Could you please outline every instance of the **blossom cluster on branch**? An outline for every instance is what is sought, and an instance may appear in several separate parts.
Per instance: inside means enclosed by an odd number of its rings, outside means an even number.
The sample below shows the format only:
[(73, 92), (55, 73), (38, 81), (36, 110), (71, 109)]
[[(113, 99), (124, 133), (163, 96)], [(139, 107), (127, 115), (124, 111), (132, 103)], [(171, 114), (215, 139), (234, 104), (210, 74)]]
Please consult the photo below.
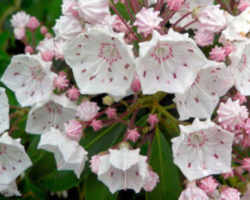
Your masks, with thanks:
[[(11, 138), (13, 128), (9, 125), (11, 120), (28, 113), (25, 131), (29, 134), (41, 135), (37, 148), (53, 153), (58, 170), (72, 170), (79, 179), (88, 165), (99, 181), (106, 185), (111, 193), (129, 189), (139, 192), (143, 189), (147, 192), (154, 192), (162, 182), (162, 171), (150, 161), (159, 155), (152, 155), (152, 144), (158, 133), (171, 143), (173, 157), (164, 157), (179, 168), (184, 177), (178, 177), (187, 186), (179, 196), (179, 200), (249, 200), (249, 190), (247, 186), (250, 176), (250, 119), (249, 115), (250, 71), (250, 0), (234, 1), (204, 0), (64, 0), (62, 6), (62, 14), (51, 30), (35, 17), (21, 11), (12, 16), (11, 22), (16, 39), (25, 44), (24, 54), (13, 56), (0, 81), (14, 92), (20, 107), (12, 108), (5, 93), (5, 89), (1, 88), (0, 93), (1, 114), (0, 119), (0, 165), (0, 192), (6, 196), (20, 195), (15, 182), (16, 178), (33, 164), (19, 140)], [(102, 138), (103, 130), (107, 131), (116, 124), (122, 124), (127, 128), (116, 142), (105, 141), (107, 148), (94, 154), (88, 152), (89, 145), (84, 145), (85, 138), (92, 133), (95, 141)], [(226, 181), (232, 177), (239, 179), (244, 185), (243, 189)], [(36, 40), (37, 31), (44, 38), (40, 41)], [(9, 109), (12, 109), (9, 120)]]

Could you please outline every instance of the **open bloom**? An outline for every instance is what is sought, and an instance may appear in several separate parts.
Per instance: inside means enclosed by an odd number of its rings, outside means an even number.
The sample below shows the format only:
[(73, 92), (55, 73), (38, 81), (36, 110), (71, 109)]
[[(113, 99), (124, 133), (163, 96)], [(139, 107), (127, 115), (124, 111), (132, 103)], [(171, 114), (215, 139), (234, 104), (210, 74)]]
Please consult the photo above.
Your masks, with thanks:
[(48, 131), (51, 127), (54, 127), (61, 130), (64, 130), (64, 123), (74, 118), (76, 113), (76, 105), (70, 101), (67, 97), (63, 95), (59, 96), (55, 95), (51, 95), (50, 98), (40, 102), (33, 107), (32, 108), (29, 113), (27, 122), (26, 126), (26, 130), (28, 133), (37, 134), (41, 134)]
[(0, 161), (1, 159), (0, 166), (0, 189), (2, 184), (4, 185), (9, 184), (15, 180), (20, 174), (32, 165), (32, 163), (30, 159), (26, 153), (24, 147), (21, 143), (21, 139), (13, 139), (9, 136), (7, 132), (0, 136)]
[(185, 120), (191, 117), (200, 118), (210, 118), (214, 110), (219, 102), (221, 96), (223, 96), (233, 85), (232, 76), (230, 71), (226, 68), (224, 64), (220, 64), (215, 62), (211, 62), (203, 69), (199, 72), (194, 83), (192, 85), (185, 93), (181, 94), (176, 94), (174, 101), (176, 103), (178, 112), (180, 116), (180, 120)]
[(98, 107), (97, 103), (88, 101), (84, 101), (77, 107), (77, 111), (76, 116), (80, 118), (81, 120), (86, 121), (90, 121), (97, 115), (100, 108)]
[(79, 178), (87, 160), (87, 153), (83, 147), (78, 144), (79, 143), (74, 140), (72, 140), (65, 135), (65, 134), (54, 128), (51, 128), (50, 130), (41, 136), (40, 143), (38, 144), (38, 148), (51, 152), (54, 154), (58, 170), (73, 170), (77, 177)]
[(201, 69), (206, 65), (207, 61), (204, 55), (191, 38), (189, 38), (187, 34), (182, 34), (175, 32), (171, 29), (167, 35), (161, 36), (158, 32), (154, 31), (152, 40), (147, 42), (140, 43), (140, 56), (137, 63), (136, 70), (141, 82), (142, 90), (144, 94), (152, 94), (158, 91), (162, 91), (170, 93), (182, 93), (190, 87), (194, 81), (200, 69)]
[(216, 174), (226, 173), (231, 171), (231, 155), (233, 139), (234, 138), (233, 134), (224, 130), (218, 126), (214, 123), (208, 120), (203, 122), (196, 119), (195, 120), (192, 125), (186, 126), (180, 125), (181, 135), (173, 139), (172, 140), (173, 146), (172, 146), (174, 158), (174, 163), (180, 168), (183, 173), (189, 180), (193, 180), (197, 179), (202, 178), (209, 175)]
[(38, 55), (32, 55), (26, 54), (28, 55), (18, 55), (13, 57), (10, 64), (4, 74), (1, 80), (6, 86), (15, 92), (18, 102), (23, 106), (29, 106), (34, 104), (47, 98), (51, 93), (53, 89), (53, 81), (55, 74), (50, 71), (50, 67), (51, 63), (46, 62), (42, 61), (41, 57)]
[(85, 34), (81, 34), (73, 40), (67, 43), (65, 47), (64, 56), (66, 61), (72, 69), (73, 71), (76, 82), (82, 94), (93, 94), (108, 93), (117, 96), (124, 96), (132, 83), (134, 73), (135, 71), (134, 60), (131, 47), (126, 44), (125, 43), (121, 34), (114, 33), (114, 32), (103, 27), (101, 28), (96, 27), (94, 28), (90, 28)]
[(0, 194), (1, 194), (6, 197), (17, 196), (21, 196), (20, 192), (19, 192), (15, 181), (12, 182), (8, 184), (0, 184)]
[[(121, 190), (131, 189), (138, 193), (144, 186), (147, 183), (151, 180), (150, 177), (152, 178), (150, 173), (148, 164), (146, 162), (146, 156), (139, 155), (139, 149), (133, 150), (129, 150), (127, 146), (123, 146), (119, 149), (109, 149), (108, 153), (103, 155), (99, 155), (98, 159), (95, 159), (95, 164), (98, 164), (98, 166), (95, 165), (94, 171), (97, 175), (99, 180), (103, 182), (110, 189), (111, 193), (115, 193), (116, 191)], [(157, 181), (153, 180), (154, 186), (156, 185)]]

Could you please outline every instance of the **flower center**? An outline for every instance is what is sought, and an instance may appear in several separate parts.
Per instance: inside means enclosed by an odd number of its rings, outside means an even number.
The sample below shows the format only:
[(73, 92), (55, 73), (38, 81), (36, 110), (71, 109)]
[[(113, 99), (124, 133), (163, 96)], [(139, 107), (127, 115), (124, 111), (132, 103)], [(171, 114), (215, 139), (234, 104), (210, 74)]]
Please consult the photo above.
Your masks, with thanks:
[(173, 51), (171, 47), (166, 43), (162, 44), (158, 44), (153, 50), (151, 54), (151, 58), (152, 57), (160, 64), (165, 61), (173, 57)]
[(35, 66), (30, 68), (31, 70), (31, 75), (33, 80), (42, 81), (46, 75), (45, 73), (40, 66)]
[(100, 49), (99, 54), (98, 56), (103, 59), (110, 65), (111, 65), (115, 62), (122, 58), (120, 54), (118, 49), (115, 44), (107, 43), (101, 43), (101, 45)]
[(207, 139), (204, 132), (202, 131), (198, 132), (194, 132), (189, 135), (188, 140), (188, 145), (193, 147), (194, 148), (200, 147), (204, 145), (207, 140)]

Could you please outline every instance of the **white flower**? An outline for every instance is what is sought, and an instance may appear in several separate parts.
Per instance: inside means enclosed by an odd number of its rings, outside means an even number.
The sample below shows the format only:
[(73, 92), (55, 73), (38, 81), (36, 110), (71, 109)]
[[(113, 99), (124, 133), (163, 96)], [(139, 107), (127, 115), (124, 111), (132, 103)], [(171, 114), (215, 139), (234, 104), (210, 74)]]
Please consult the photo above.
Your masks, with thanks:
[(50, 129), (50, 130), (41, 136), (40, 143), (38, 144), (38, 148), (51, 152), (54, 154), (58, 170), (73, 170), (77, 177), (80, 178), (80, 176), (84, 168), (86, 160), (87, 160), (87, 153), (84, 148), (79, 145), (76, 141), (69, 138), (64, 134), (57, 129), (53, 128)]
[(53, 89), (53, 81), (55, 74), (50, 71), (50, 63), (42, 61), (39, 55), (32, 55), (26, 54), (28, 55), (18, 55), (13, 57), (10, 64), (4, 74), (1, 80), (5, 85), (15, 92), (18, 102), (23, 106), (29, 106), (34, 104), (45, 99), (49, 96)]
[(209, 175), (216, 174), (226, 173), (231, 171), (231, 155), (233, 138), (233, 134), (222, 129), (214, 123), (208, 120), (203, 122), (196, 119), (195, 120), (192, 125), (186, 126), (180, 126), (181, 135), (173, 139), (172, 140), (173, 146), (172, 146), (174, 158), (174, 163), (180, 168), (183, 173), (189, 180), (193, 180), (197, 179), (202, 178)]
[(73, 39), (79, 34), (83, 31), (83, 29), (82, 25), (78, 19), (72, 16), (61, 16), (57, 21), (56, 19), (56, 24), (53, 28), (53, 29), (55, 33), (57, 38), (61, 38), (65, 40), (68, 40)]
[(0, 88), (0, 114), (1, 112), (0, 119), (0, 133), (4, 132), (5, 130), (9, 129), (9, 107), (8, 98), (5, 92), (5, 89), (4, 88)]
[(18, 12), (14, 15), (12, 16), (11, 21), (11, 25), (15, 28), (25, 28), (28, 23), (30, 19), (30, 16), (23, 11), (19, 11), (21, 12)]
[(66, 44), (64, 54), (66, 62), (69, 64), (73, 71), (76, 82), (82, 94), (91, 94), (108, 93), (117, 96), (121, 96), (125, 95), (133, 79), (134, 71), (135, 71), (134, 60), (131, 47), (124, 42), (121, 34), (115, 33), (104, 28), (96, 28), (91, 28), (84, 34), (79, 35), (78, 37)]
[(10, 184), (12, 182), (24, 171), (32, 165), (32, 163), (30, 159), (27, 155), (25, 151), (24, 146), (20, 143), (20, 139), (13, 139), (9, 136), (7, 132), (0, 136), (0, 185)]
[(46, 132), (52, 127), (59, 128), (57, 129), (64, 130), (64, 123), (74, 118), (76, 113), (76, 105), (69, 100), (65, 95), (59, 96), (55, 95), (51, 95), (50, 98), (49, 98), (44, 101), (40, 102), (33, 107), (30, 111), (28, 115), (28, 118), (26, 126), (26, 132), (34, 134), (40, 134)]
[(139, 155), (139, 149), (133, 150), (129, 150), (127, 146), (123, 146), (116, 150), (114, 149), (109, 149), (109, 154), (99, 155), (98, 157), (98, 161), (95, 172), (98, 176), (98, 180), (102, 181), (110, 189), (111, 193), (115, 193), (116, 191), (121, 190), (131, 189), (138, 193), (149, 180), (151, 175), (148, 165), (146, 161), (147, 157)]
[(14, 181), (9, 184), (0, 184), (0, 192), (3, 196), (7, 197), (16, 196), (21, 196), (20, 192), (19, 192), (15, 181)]
[(229, 23), (227, 27), (222, 33), (222, 37), (224, 40), (235, 41), (242, 41), (247, 40), (249, 39), (245, 36), (250, 32), (250, 20), (249, 22), (250, 16), (250, 7), (249, 7), (239, 15), (233, 18)]
[(224, 64), (214, 62), (210, 62), (206, 68), (201, 70), (198, 74), (195, 81), (189, 89), (183, 94), (177, 94), (174, 100), (177, 106), (177, 109), (180, 116), (180, 120), (185, 120), (191, 117), (198, 118), (210, 118), (213, 112), (219, 101), (220, 97), (224, 95), (233, 85), (232, 75), (230, 71), (226, 68)]
[(152, 94), (159, 91), (162, 91), (170, 93), (182, 93), (191, 86), (195, 79), (199, 70), (203, 68), (206, 64), (207, 60), (201, 51), (196, 45), (194, 41), (186, 34), (182, 34), (175, 32), (171, 29), (168, 34), (169, 35), (161, 36), (158, 32), (154, 32), (152, 40), (148, 42), (140, 43), (140, 56), (137, 63), (136, 69), (142, 85), (142, 90), (144, 94)]
[(78, 0), (79, 10), (79, 15), (84, 18), (83, 19), (89, 23), (94, 24), (98, 23), (102, 23), (103, 19), (108, 15), (110, 15), (109, 8), (109, 1), (107, 0)]
[(230, 68), (232, 72), (234, 78), (235, 84), (236, 89), (243, 95), (247, 95), (246, 96), (250, 95), (250, 61), (249, 57), (250, 53), (250, 41), (245, 41), (247, 42), (243, 42), (235, 44), (235, 50), (230, 54), (230, 58), (231, 62)]

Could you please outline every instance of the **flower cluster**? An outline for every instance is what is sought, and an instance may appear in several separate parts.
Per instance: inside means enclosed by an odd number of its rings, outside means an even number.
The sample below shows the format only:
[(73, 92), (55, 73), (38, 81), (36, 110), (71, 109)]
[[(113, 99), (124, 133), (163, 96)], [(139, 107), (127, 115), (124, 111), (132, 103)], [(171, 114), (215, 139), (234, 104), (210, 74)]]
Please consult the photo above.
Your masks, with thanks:
[[(25, 44), (24, 54), (14, 56), (1, 79), (2, 83), (14, 92), (20, 106), (15, 112), (28, 111), (25, 131), (30, 134), (42, 135), (37, 148), (53, 152), (58, 170), (72, 170), (79, 180), (89, 159), (91, 171), (106, 185), (111, 193), (129, 189), (139, 192), (143, 189), (149, 193), (163, 182), (162, 173), (168, 173), (155, 165), (154, 158), (160, 155), (160, 159), (168, 159), (180, 169), (188, 182), (186, 189), (179, 195), (179, 200), (207, 200), (211, 199), (226, 200), (240, 200), (241, 194), (237, 185), (226, 185), (224, 180), (231, 176), (244, 180), (250, 175), (250, 158), (246, 156), (250, 143), (250, 119), (247, 105), (250, 92), (250, 2), (246, 0), (237, 1), (161, 0), (149, 1), (129, 0), (62, 0), (62, 15), (56, 22), (52, 33), (35, 18), (22, 11), (12, 16), (11, 23), (14, 29), (15, 38)], [(15, 179), (32, 164), (19, 139), (11, 139), (11, 127), (9, 133), (5, 133), (0, 136), (0, 186), (0, 192), (6, 195), (20, 195), (15, 184)], [(0, 121), (0, 130), (3, 134), (9, 127), (9, 105), (5, 90), (1, 88), (0, 93), (1, 114)], [(118, 124), (124, 128), (120, 136), (115, 135), (96, 151), (89, 150), (92, 143), (100, 139)], [(171, 141), (173, 160), (160, 151), (158, 155), (153, 155), (154, 143), (162, 144), (158, 137), (163, 137), (166, 142)], [(27, 31), (34, 35), (39, 30), (44, 39), (35, 45), (26, 36)], [(94, 138), (91, 144), (86, 143), (89, 137)]]

